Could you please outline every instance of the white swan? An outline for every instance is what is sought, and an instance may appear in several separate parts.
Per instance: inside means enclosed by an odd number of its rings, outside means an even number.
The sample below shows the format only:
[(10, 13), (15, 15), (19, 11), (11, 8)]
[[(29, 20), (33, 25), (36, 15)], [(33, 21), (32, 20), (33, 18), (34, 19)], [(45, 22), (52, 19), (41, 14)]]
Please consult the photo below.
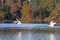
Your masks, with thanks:
[(51, 27), (55, 27), (53, 26), (57, 23), (52, 21), (51, 21), (49, 26)]
[(18, 21), (14, 21), (15, 24), (21, 24), (20, 20), (16, 19)]

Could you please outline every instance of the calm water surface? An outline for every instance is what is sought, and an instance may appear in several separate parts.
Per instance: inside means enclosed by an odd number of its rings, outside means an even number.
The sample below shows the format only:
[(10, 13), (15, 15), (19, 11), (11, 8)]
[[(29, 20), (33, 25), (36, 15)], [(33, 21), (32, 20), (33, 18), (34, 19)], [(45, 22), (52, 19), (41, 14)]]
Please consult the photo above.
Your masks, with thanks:
[(60, 33), (56, 32), (53, 33), (49, 32), (33, 32), (29, 31), (31, 32), (0, 32), (0, 40), (60, 40)]

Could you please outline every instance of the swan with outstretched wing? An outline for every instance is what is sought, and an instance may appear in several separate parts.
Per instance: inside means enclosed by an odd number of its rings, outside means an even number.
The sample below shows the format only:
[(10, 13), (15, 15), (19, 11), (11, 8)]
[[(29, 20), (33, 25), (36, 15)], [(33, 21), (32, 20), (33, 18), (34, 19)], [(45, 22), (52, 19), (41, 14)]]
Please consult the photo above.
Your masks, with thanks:
[(13, 22), (16, 24), (21, 24), (21, 21), (17, 19), (15, 20), (18, 20)]
[(51, 21), (49, 26), (51, 27), (55, 27), (53, 26), (57, 23), (52, 21)]

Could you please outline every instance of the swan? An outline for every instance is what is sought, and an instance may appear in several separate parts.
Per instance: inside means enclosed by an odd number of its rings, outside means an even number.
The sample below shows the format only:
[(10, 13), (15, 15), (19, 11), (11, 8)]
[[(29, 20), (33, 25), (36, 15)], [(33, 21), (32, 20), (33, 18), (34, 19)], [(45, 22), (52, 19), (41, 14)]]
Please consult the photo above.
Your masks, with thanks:
[(53, 26), (57, 23), (52, 21), (51, 21), (49, 26), (51, 27), (55, 27)]
[(15, 20), (18, 20), (13, 22), (16, 24), (21, 24), (21, 21), (17, 19)]

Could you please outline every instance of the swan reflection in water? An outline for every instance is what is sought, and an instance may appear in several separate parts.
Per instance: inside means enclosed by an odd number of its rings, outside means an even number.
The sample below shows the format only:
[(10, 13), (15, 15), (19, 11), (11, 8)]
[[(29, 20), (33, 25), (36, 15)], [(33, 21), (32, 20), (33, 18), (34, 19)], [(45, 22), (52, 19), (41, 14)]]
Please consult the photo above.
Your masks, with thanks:
[(55, 36), (52, 32), (50, 35), (50, 40), (56, 40), (55, 37)]

